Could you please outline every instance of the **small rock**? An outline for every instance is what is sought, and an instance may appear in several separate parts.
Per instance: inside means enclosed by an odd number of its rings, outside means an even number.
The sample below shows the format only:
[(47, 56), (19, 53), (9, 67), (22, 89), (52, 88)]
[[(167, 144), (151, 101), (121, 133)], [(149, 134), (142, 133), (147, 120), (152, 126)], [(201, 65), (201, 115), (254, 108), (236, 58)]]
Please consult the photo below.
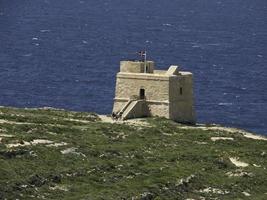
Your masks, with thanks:
[(211, 137), (212, 142), (213, 141), (224, 140), (229, 140), (233, 141), (234, 139), (235, 138), (227, 137)]
[(249, 166), (249, 164), (244, 162), (239, 161), (239, 158), (234, 158), (233, 157), (229, 158), (230, 160), (235, 166), (240, 167), (245, 167)]
[(64, 150), (61, 150), (61, 153), (64, 154), (74, 154), (79, 155), (85, 157), (86, 157), (86, 155), (80, 152), (76, 152), (77, 148), (72, 147)]
[(252, 195), (246, 192), (242, 192), (242, 194), (244, 194), (246, 196), (250, 196)]

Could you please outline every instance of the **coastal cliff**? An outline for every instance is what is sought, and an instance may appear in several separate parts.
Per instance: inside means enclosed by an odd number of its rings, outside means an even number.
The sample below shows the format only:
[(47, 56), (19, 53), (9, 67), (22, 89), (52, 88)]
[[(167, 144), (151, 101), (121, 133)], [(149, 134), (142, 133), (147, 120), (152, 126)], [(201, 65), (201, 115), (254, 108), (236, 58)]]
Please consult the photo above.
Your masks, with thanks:
[(49, 108), (35, 109), (21, 109), (0, 107), (0, 199), (140, 199), (144, 200), (157, 199), (246, 199), (267, 199), (267, 138), (240, 130), (211, 125), (186, 126), (163, 118), (153, 118), (130, 120), (125, 122), (113, 121), (110, 117), (89, 113), (74, 112)]

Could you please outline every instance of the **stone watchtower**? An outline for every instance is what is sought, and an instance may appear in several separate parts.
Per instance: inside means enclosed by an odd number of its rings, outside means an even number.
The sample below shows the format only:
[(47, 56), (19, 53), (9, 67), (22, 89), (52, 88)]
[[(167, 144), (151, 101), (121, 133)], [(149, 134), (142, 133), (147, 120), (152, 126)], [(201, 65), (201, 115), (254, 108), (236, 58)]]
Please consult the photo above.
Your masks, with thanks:
[(158, 116), (167, 118), (178, 122), (191, 123), (195, 123), (195, 119), (193, 99), (193, 82), (192, 73), (188, 72), (179, 71), (178, 66), (170, 66), (167, 71), (161, 70), (154, 70), (155, 65), (153, 61), (121, 61), (120, 66), (120, 71), (117, 75), (116, 88), (114, 103), (113, 112), (120, 116), (122, 120), (127, 119), (141, 117)]

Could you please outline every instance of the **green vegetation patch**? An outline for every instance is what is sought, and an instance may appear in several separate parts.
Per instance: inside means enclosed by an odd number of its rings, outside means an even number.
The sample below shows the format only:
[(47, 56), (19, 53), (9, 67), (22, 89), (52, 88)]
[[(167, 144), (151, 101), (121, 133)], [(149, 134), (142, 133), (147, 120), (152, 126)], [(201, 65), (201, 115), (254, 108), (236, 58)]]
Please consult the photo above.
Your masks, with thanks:
[[(132, 126), (125, 124), (102, 123), (98, 115), (91, 113), (82, 113), (51, 109), (28, 109), (0, 108), (0, 199), (137, 199), (149, 200), (156, 199), (267, 199), (267, 141), (245, 138), (241, 133), (216, 130), (204, 130), (199, 128), (181, 125), (162, 118), (147, 119), (148, 126)], [(237, 166), (233, 163), (233, 159), (247, 165), (243, 167)], [(229, 139), (211, 140), (212, 137)]]

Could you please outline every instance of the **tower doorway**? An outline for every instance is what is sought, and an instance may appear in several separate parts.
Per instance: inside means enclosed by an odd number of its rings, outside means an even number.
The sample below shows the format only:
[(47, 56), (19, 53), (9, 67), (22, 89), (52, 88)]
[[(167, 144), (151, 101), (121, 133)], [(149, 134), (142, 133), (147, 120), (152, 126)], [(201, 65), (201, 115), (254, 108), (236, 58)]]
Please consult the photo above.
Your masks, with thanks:
[(145, 99), (145, 89), (140, 89), (140, 94), (139, 95), (140, 99)]

